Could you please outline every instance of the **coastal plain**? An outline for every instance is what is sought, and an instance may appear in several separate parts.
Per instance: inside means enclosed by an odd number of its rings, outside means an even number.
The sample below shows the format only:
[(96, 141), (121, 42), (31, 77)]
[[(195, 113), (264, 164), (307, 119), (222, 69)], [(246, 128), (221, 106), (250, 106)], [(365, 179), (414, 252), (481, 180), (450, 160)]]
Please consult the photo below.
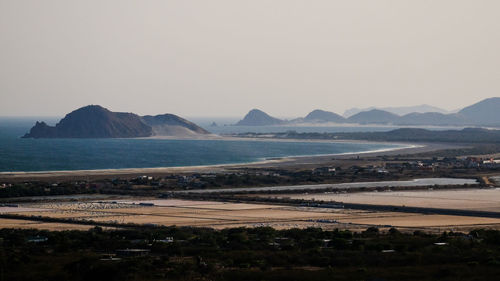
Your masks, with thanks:
[(345, 193), (330, 193), (308, 194), (298, 194), (282, 195), (294, 199), (332, 201), (348, 203), (401, 206), (429, 208), (441, 208), (463, 210), (491, 211), (500, 212), (500, 188), (493, 188), (491, 189), (468, 189), (446, 190), (405, 191), (367, 192)]
[[(319, 227), (325, 229), (339, 229), (362, 230), (372, 226), (384, 229), (395, 227), (403, 231), (425, 230), (431, 232), (439, 232), (444, 230), (467, 231), (476, 228), (500, 229), (500, 218), (462, 216), (348, 209), (340, 208), (319, 208), (291, 206), (275, 204), (255, 204), (171, 199), (133, 198), (135, 199), (97, 200), (80, 201), (27, 203), (14, 207), (1, 207), (0, 214), (20, 215), (25, 219), (1, 219), (0, 223), (5, 226), (19, 228), (34, 228), (56, 230), (88, 229), (96, 225), (107, 224), (165, 226), (182, 226), (205, 227), (219, 229), (239, 227), (253, 227), (270, 226), (278, 229)], [(341, 194), (296, 194), (283, 196), (295, 198), (341, 200), (352, 202), (370, 202), (397, 205), (404, 202), (397, 200), (403, 198), (405, 204), (420, 206), (435, 205), (434, 200), (441, 200), (444, 196), (448, 197), (440, 207), (495, 210), (500, 209), (500, 189), (468, 189), (466, 190), (390, 192), (380, 192)], [(59, 223), (39, 221), (39, 218), (71, 219), (70, 221)], [(484, 206), (484, 202), (490, 203)]]
[[(13, 203), (16, 207), (0, 207), (1, 225), (10, 228), (30, 228), (54, 230), (88, 229), (98, 226), (109, 228), (148, 226), (179, 226), (221, 229), (240, 227), (272, 227), (278, 229), (318, 227), (324, 229), (347, 229), (360, 232), (372, 226), (385, 230), (395, 227), (403, 231), (425, 230), (431, 232), (440, 232), (444, 230), (465, 231), (476, 228), (500, 229), (500, 217), (465, 216), (435, 213), (406, 212), (391, 210), (360, 209), (344, 207), (332, 208), (275, 202), (251, 202), (247, 199), (253, 196), (261, 198), (286, 198), (313, 202), (318, 201), (366, 204), (448, 208), (460, 210), (470, 210), (500, 212), (500, 192), (495, 189), (481, 189), (476, 176), (466, 179), (457, 178), (451, 183), (439, 183), (440, 175), (457, 175), (440, 171), (409, 170), (407, 174), (395, 170), (390, 174), (359, 174), (354, 168), (359, 166), (374, 167), (383, 167), (387, 157), (400, 166), (401, 154), (410, 159), (419, 154), (468, 147), (463, 144), (433, 143), (405, 144), (398, 142), (399, 146), (388, 150), (352, 154), (291, 157), (280, 157), (254, 163), (180, 167), (37, 172), (0, 172), (0, 182), (16, 183), (35, 182), (47, 183), (45, 189), (58, 188), (61, 183), (98, 193), (84, 195), (20, 197), (5, 203)], [(203, 180), (208, 181), (219, 175), (223, 175), (229, 179), (233, 176), (244, 178), (251, 174), (260, 180), (266, 180), (267, 175), (277, 173), (281, 184), (267, 186), (263, 181), (251, 186), (221, 186), (224, 191), (238, 192), (237, 200), (228, 201), (223, 198), (195, 198), (201, 194), (189, 194), (197, 190), (186, 186), (177, 186), (178, 181), (196, 174), (206, 174)], [(296, 183), (282, 184), (303, 172), (311, 173), (311, 179), (319, 176), (313, 171), (322, 167), (335, 167), (340, 174), (331, 176), (334, 181), (316, 185), (313, 181), (302, 184)], [(95, 187), (113, 185), (115, 180), (124, 182), (123, 189), (97, 191)], [(436, 185), (457, 185), (461, 188), (430, 191), (422, 189)], [(164, 181), (173, 185), (161, 187), (159, 179), (165, 179), (176, 175), (175, 181)], [(221, 192), (216, 187), (199, 189), (205, 193)], [(391, 188), (420, 189), (411, 191), (390, 191)], [(144, 178), (156, 181), (158, 185), (142, 182)], [(407, 183), (413, 181), (431, 180), (422, 184)], [(112, 195), (126, 191), (133, 196)], [(159, 199), (162, 195), (172, 196), (177, 199)], [(341, 190), (352, 188), (353, 192), (345, 193)], [(388, 189), (376, 193), (373, 189)], [(265, 194), (279, 190), (279, 194)], [(335, 187), (339, 190), (335, 193), (331, 192)], [(332, 189), (325, 193), (324, 187)], [(150, 192), (153, 196), (141, 195)], [(367, 193), (364, 189), (373, 190)], [(292, 140), (276, 140), (282, 142)]]

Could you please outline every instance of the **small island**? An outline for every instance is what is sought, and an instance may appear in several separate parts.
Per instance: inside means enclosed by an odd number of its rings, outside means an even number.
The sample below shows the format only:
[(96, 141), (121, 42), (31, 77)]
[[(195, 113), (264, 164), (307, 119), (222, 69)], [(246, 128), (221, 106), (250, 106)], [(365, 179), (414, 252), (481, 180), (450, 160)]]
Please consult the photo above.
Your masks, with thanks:
[(35, 126), (31, 128), (30, 132), (25, 134), (22, 138), (131, 138), (161, 136), (176, 137), (190, 137), (210, 134), (210, 132), (187, 120), (173, 114), (167, 114), (152, 116), (140, 116), (133, 113), (113, 112), (99, 105), (90, 105), (78, 109), (66, 115), (59, 123), (54, 126), (50, 126), (43, 122), (36, 122)]

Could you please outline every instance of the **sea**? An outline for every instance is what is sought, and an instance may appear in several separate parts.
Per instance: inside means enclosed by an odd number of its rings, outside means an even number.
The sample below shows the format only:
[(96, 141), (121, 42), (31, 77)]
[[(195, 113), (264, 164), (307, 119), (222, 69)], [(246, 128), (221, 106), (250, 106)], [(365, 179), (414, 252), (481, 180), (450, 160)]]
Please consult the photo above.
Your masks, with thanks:
[[(295, 141), (291, 142), (250, 140), (194, 140), (150, 139), (25, 139), (21, 138), (34, 124), (39, 119), (53, 125), (61, 118), (27, 118), (0, 118), (0, 172), (17, 172), (81, 170), (169, 167), (246, 163), (281, 157), (357, 153), (398, 148), (404, 145), (398, 144), (349, 142), (317, 142)], [(281, 126), (249, 127), (233, 126), (226, 124), (212, 126), (210, 119), (193, 120), (213, 133), (222, 134), (249, 132), (283, 132), (292, 130), (299, 132), (386, 131), (394, 129), (394, 127), (344, 126), (299, 127)]]

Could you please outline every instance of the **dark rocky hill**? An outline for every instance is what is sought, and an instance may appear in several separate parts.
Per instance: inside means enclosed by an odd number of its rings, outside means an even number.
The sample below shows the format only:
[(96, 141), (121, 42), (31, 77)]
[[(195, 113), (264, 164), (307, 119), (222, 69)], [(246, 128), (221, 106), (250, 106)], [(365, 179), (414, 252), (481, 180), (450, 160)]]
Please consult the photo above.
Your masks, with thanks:
[(275, 118), (262, 111), (257, 109), (252, 109), (254, 110), (249, 111), (245, 117), (236, 124), (236, 125), (241, 126), (260, 126), (273, 125), (277, 125), (285, 123), (284, 121), (277, 118)]
[(182, 136), (198, 134), (207, 134), (207, 131), (188, 121), (177, 116), (170, 114), (142, 117), (132, 113), (113, 112), (98, 105), (89, 105), (76, 110), (66, 115), (59, 123), (54, 126), (49, 126), (43, 122), (38, 122), (31, 129), (29, 133), (25, 134), (24, 138), (124, 138), (147, 137), (156, 135), (167, 136)]
[(124, 113), (112, 112), (98, 105), (90, 105), (76, 110), (68, 114), (54, 127), (49, 126), (42, 122), (37, 122), (30, 132), (23, 137), (28, 138), (117, 138), (140, 137), (147, 137), (152, 135), (152, 128), (142, 122), (141, 118), (137, 115), (132, 113)]

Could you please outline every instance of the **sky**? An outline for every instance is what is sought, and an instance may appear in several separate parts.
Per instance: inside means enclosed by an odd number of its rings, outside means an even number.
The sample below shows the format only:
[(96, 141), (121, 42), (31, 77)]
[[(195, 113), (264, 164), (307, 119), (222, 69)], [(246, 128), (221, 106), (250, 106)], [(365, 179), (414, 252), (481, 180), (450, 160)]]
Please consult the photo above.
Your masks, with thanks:
[(174, 113), (183, 116), (242, 116), (252, 108), (258, 108), (278, 117), (299, 117), (317, 108), (341, 113), (352, 107), (430, 105), (452, 110), (466, 106), (486, 98), (500, 95), (500, 0), (347, 0), (343, 1), (329, 0), (212, 0), (208, 1), (128, 0), (0, 0), (0, 116), (61, 116), (77, 108), (90, 104), (99, 104), (112, 110), (142, 114)]

